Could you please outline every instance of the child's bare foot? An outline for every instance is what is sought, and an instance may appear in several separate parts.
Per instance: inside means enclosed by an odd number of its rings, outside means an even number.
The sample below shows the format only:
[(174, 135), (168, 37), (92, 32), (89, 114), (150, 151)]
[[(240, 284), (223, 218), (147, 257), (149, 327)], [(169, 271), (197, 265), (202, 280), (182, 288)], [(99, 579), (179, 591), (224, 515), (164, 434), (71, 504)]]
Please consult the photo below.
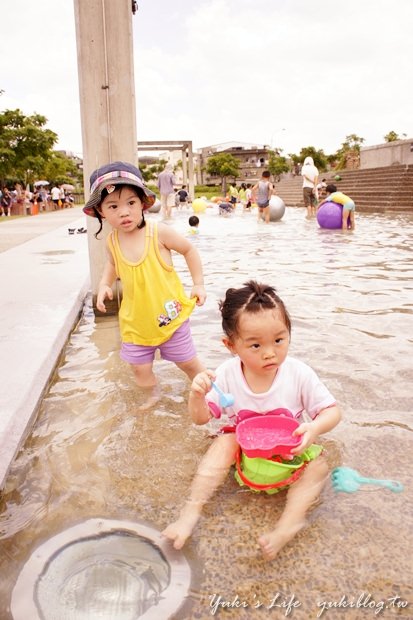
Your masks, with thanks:
[(160, 390), (158, 385), (147, 388), (141, 388), (144, 395), (147, 399), (138, 408), (139, 411), (145, 411), (151, 408), (156, 405), (156, 404), (160, 399)]
[(199, 511), (195, 509), (189, 509), (185, 508), (182, 512), (180, 517), (166, 528), (162, 533), (163, 536), (173, 542), (173, 547), (178, 550), (182, 548), (192, 532), (200, 516)]
[(278, 525), (274, 530), (262, 536), (257, 540), (262, 550), (264, 558), (268, 560), (273, 560), (281, 549), (296, 536), (296, 534), (305, 526), (305, 520), (301, 523), (296, 523), (289, 526), (282, 526)]

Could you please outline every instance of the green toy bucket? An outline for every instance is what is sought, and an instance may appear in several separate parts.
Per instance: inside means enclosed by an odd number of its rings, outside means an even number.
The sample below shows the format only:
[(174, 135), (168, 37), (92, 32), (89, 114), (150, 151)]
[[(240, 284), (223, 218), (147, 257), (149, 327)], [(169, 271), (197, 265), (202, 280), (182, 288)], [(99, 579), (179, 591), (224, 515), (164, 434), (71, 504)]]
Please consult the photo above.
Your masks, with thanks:
[(253, 490), (258, 491), (264, 491), (268, 494), (273, 494), (287, 487), (296, 480), (303, 472), (308, 462), (316, 458), (322, 451), (322, 447), (314, 443), (302, 454), (289, 461), (276, 457), (268, 459), (258, 457), (254, 458), (247, 457), (239, 448), (236, 457), (236, 465), (235, 478), (241, 486), (247, 486)]

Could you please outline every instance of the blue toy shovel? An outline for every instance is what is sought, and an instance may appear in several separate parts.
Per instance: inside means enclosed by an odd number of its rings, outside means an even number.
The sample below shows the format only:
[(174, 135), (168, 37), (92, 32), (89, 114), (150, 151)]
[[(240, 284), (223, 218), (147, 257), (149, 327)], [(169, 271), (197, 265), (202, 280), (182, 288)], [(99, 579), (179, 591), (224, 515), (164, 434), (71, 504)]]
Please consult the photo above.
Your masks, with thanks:
[(228, 393), (224, 393), (218, 386), (216, 383), (212, 382), (212, 386), (219, 395), (219, 403), (223, 408), (232, 406), (234, 404), (235, 400), (232, 394)]
[(394, 492), (399, 492), (403, 491), (403, 485), (399, 482), (392, 480), (385, 480), (363, 477), (354, 469), (347, 467), (338, 467), (333, 470), (331, 475), (333, 488), (339, 492), (353, 493), (359, 490), (360, 486), (363, 484), (375, 485), (387, 488)]

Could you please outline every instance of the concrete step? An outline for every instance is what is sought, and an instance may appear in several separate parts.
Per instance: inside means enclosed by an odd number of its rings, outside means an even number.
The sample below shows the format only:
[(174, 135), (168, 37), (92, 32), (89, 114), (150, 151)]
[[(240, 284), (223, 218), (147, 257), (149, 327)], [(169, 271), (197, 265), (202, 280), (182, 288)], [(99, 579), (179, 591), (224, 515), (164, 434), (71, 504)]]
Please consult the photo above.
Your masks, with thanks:
[[(350, 191), (352, 196), (360, 196), (371, 197), (380, 196), (395, 197), (407, 199), (413, 199), (412, 191), (403, 189), (398, 189), (376, 188), (372, 189), (366, 188), (353, 188), (349, 186), (347, 190)], [(340, 188), (338, 189), (344, 193), (347, 193), (346, 189), (347, 188)]]
[[(331, 171), (327, 173), (320, 173), (320, 179), (326, 179), (326, 183), (334, 183), (338, 190), (350, 196), (355, 200), (357, 211), (372, 212), (382, 212), (394, 210), (413, 212), (413, 166), (398, 165), (390, 167), (355, 170)], [(303, 206), (302, 185), (302, 176), (289, 177), (284, 175), (279, 182), (275, 184), (275, 190), (284, 201), (287, 206)], [(333, 178), (337, 174), (341, 175), (341, 180), (337, 181)]]

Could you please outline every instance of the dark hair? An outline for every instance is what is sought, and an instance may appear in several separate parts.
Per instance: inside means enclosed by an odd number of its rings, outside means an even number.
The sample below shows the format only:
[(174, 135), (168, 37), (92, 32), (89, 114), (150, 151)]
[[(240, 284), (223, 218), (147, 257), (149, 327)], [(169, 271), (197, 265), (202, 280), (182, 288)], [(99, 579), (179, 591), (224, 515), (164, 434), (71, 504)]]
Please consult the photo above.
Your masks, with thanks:
[[(127, 188), (133, 191), (138, 198), (143, 202), (145, 198), (145, 194), (142, 189), (131, 185), (121, 184), (115, 188), (119, 190), (121, 194), (123, 188)], [(100, 227), (98, 231), (94, 235), (97, 240), (99, 234), (102, 230), (103, 226), (103, 220), (99, 208), (93, 207), (95, 215), (99, 222)], [(101, 197), (100, 204), (110, 194), (105, 187), (101, 192)], [(140, 229), (144, 228), (146, 224), (144, 216), (144, 212), (142, 210), (142, 219), (140, 223), (136, 228)]]
[(269, 178), (270, 178), (271, 174), (270, 171), (266, 170), (262, 172), (262, 177)]
[(280, 311), (283, 320), (288, 330), (291, 335), (291, 319), (283, 301), (277, 294), (274, 287), (251, 280), (243, 284), (245, 286), (238, 288), (231, 288), (226, 291), (225, 298), (219, 302), (219, 308), (221, 312), (222, 320), (222, 327), (224, 332), (230, 339), (237, 335), (239, 318), (242, 312), (257, 313), (265, 309), (276, 309)]
[(198, 217), (194, 215), (192, 216), (190, 216), (188, 222), (190, 226), (196, 226), (198, 225), (200, 221)]
[(333, 193), (337, 191), (337, 189), (336, 185), (332, 184), (328, 184), (325, 189), (329, 193)]

